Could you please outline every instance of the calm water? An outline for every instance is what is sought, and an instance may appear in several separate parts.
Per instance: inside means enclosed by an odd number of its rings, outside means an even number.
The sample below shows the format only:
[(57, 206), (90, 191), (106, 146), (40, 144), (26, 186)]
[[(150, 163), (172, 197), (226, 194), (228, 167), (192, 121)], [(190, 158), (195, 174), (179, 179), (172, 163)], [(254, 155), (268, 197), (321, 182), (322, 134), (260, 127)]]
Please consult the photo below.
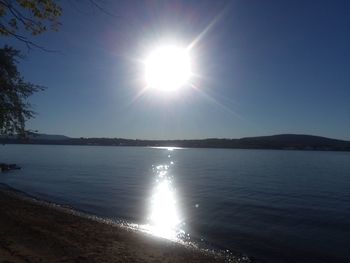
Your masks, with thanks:
[(23, 170), (0, 174), (0, 182), (40, 198), (62, 204), (66, 204), (78, 209), (104, 217), (125, 220), (131, 223), (154, 225), (158, 224), (160, 232), (168, 228), (178, 228), (196, 242), (222, 249), (228, 249), (271, 262), (350, 262), (350, 153), (253, 150), (189, 149), (176, 149), (172, 151), (165, 149), (126, 147), (5, 145), (0, 147), (0, 162), (18, 163)]

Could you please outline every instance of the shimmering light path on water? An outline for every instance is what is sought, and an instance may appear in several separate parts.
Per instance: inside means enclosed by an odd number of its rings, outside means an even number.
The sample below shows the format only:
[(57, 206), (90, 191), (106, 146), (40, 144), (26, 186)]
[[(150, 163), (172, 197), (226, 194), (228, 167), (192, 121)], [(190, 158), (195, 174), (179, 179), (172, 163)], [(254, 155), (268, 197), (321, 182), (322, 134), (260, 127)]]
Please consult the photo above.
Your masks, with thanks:
[[(153, 171), (155, 178), (155, 183), (150, 201), (150, 211), (148, 217), (148, 223), (141, 227), (147, 230), (154, 235), (172, 240), (181, 239), (185, 233), (181, 226), (183, 224), (177, 202), (176, 189), (174, 183), (174, 175), (171, 174), (171, 166), (175, 164), (171, 161), (169, 161), (169, 165), (165, 164), (161, 165), (153, 166)], [(168, 155), (169, 159), (172, 155)]]

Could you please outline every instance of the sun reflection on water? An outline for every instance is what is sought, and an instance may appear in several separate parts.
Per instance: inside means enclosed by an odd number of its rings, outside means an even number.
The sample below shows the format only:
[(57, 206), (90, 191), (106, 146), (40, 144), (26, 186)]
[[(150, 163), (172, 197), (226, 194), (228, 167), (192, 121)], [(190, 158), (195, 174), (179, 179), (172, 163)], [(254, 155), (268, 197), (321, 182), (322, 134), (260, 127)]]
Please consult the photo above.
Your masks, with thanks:
[[(179, 212), (178, 206), (178, 202), (176, 194), (176, 190), (173, 184), (173, 178), (169, 172), (169, 165), (159, 165), (153, 167), (153, 171), (155, 176), (155, 184), (152, 195), (150, 201), (150, 210), (148, 218), (148, 224), (144, 226), (145, 230), (153, 235), (172, 240), (178, 240), (186, 233), (181, 229), (182, 223), (182, 219)], [(173, 161), (169, 163), (173, 166)]]

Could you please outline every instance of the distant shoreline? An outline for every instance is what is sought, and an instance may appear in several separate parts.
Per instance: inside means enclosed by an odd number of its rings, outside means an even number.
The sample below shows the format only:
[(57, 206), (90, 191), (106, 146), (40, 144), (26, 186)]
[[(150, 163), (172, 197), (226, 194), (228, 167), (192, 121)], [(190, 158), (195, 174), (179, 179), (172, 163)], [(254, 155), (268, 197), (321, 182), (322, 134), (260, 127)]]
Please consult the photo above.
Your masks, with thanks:
[(0, 188), (0, 259), (11, 262), (55, 262), (59, 261), (70, 262), (163, 262), (224, 262), (224, 257), (208, 253), (172, 242), (154, 237), (113, 224), (107, 224), (100, 220), (92, 220), (86, 217), (73, 213), (69, 209), (21, 195), (10, 189)]
[(52, 135), (36, 134), (23, 139), (19, 139), (15, 137), (0, 137), (0, 144), (28, 144), (51, 145), (72, 145), (107, 146), (129, 146), (152, 147), (170, 147), (193, 148), (208, 148), (231, 149), (249, 149), (294, 150), (323, 151), (350, 151), (350, 141), (340, 140), (317, 136), (292, 134), (285, 134), (268, 136), (252, 137), (237, 139), (220, 139), (216, 138), (192, 140), (146, 140), (115, 138), (74, 138), (58, 135)]

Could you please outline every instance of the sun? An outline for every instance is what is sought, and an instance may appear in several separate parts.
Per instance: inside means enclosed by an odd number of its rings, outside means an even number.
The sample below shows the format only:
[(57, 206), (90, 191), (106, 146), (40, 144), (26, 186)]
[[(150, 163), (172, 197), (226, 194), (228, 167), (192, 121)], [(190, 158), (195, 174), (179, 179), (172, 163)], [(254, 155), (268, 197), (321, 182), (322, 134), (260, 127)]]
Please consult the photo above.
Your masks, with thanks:
[(191, 63), (189, 53), (187, 49), (176, 46), (164, 46), (156, 49), (146, 58), (145, 63), (145, 80), (147, 84), (147, 88), (155, 89), (162, 91), (175, 91), (180, 89), (188, 84), (189, 79), (191, 75)]

